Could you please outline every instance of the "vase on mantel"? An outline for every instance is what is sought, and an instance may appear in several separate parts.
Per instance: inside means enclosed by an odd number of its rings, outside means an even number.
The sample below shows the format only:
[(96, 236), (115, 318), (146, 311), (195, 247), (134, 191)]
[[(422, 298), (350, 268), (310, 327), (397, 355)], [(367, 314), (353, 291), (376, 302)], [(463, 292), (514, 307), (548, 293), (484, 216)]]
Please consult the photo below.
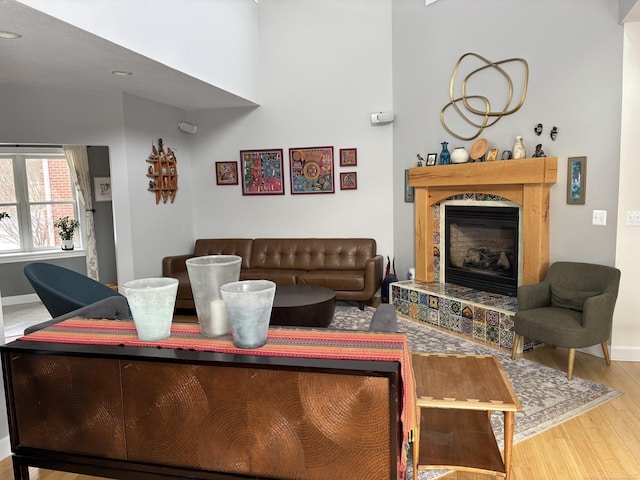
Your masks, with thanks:
[(442, 150), (440, 154), (440, 165), (449, 165), (450, 163), (450, 153), (448, 149), (448, 142), (443, 142), (441, 143), (442, 147)]
[(466, 163), (469, 158), (469, 154), (464, 147), (456, 147), (450, 155), (450, 163), (455, 164)]
[(526, 158), (525, 148), (522, 136), (516, 136), (515, 139), (513, 149), (513, 159), (522, 159)]

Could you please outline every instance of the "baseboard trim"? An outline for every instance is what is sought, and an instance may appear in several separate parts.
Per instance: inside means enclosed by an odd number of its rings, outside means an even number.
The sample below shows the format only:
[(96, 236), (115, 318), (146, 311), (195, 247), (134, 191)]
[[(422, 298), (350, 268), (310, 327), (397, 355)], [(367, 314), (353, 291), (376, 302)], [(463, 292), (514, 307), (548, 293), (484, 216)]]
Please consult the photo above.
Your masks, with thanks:
[(616, 346), (611, 348), (611, 359), (615, 361), (621, 361), (640, 362), (640, 347), (636, 346)]
[(37, 294), (33, 293), (34, 294), (18, 295), (19, 296), (2, 297), (2, 305), (7, 306), (24, 304), (40, 302), (40, 300)]
[(0, 439), (0, 459), (4, 459), (10, 456), (11, 452), (10, 438), (8, 435)]

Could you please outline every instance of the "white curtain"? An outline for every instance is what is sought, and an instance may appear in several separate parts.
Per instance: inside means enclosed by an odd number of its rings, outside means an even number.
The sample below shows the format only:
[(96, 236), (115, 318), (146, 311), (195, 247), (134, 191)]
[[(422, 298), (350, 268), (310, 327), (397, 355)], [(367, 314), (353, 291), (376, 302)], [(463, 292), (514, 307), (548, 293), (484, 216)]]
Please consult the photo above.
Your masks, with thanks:
[[(81, 230), (84, 234), (84, 244), (86, 251), (86, 265), (88, 277), (99, 281), (99, 273), (95, 235), (94, 220), (94, 213), (91, 190), (89, 171), (88, 159), (86, 146), (78, 145), (64, 145), (63, 149), (68, 162), (72, 179), (79, 193), (81, 202), (85, 209), (84, 224)], [(79, 219), (81, 223), (84, 221)]]

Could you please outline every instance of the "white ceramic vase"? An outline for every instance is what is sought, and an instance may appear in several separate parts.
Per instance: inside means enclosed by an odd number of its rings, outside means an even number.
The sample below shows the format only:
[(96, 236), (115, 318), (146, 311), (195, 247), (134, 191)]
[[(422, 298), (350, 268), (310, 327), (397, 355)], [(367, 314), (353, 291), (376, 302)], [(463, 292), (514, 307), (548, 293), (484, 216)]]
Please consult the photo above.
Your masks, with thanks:
[(456, 147), (450, 155), (450, 163), (455, 164), (466, 163), (469, 158), (469, 154), (464, 147)]
[(522, 136), (516, 136), (514, 143), (513, 150), (513, 159), (521, 159), (526, 158), (525, 148)]

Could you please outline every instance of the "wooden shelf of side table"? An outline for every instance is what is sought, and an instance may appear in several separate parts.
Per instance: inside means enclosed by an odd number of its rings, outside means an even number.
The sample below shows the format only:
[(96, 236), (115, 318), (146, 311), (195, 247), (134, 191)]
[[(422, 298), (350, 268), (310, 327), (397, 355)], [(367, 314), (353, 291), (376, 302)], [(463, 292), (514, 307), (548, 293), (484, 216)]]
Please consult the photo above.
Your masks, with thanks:
[[(418, 479), (419, 469), (448, 469), (503, 476), (509, 480), (515, 412), (522, 408), (497, 358), (492, 356), (429, 354), (414, 354), (412, 360), (414, 373), (418, 424), (415, 432), (413, 446), (413, 462), (414, 480)], [(490, 421), (492, 411), (502, 411), (504, 415), (504, 455), (500, 454)]]

